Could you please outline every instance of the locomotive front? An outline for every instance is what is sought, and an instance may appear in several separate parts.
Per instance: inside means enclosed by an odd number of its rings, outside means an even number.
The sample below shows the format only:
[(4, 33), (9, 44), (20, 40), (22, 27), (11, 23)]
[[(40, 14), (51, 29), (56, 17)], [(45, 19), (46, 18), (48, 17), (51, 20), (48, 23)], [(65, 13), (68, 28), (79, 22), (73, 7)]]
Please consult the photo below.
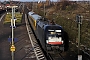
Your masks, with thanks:
[(52, 26), (48, 26), (45, 28), (46, 42), (46, 46), (47, 50), (51, 50), (53, 48), (59, 48), (60, 50), (64, 50), (64, 35), (63, 37), (64, 33), (64, 32), (61, 26), (55, 25), (50, 25)]

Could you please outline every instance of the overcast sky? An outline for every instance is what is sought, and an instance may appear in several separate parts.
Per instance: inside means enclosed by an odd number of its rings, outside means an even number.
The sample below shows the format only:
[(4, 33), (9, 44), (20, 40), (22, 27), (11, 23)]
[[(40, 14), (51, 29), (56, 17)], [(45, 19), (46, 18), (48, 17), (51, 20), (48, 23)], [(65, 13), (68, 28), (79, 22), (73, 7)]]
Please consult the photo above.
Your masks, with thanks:
[[(15, 1), (39, 1), (37, 0), (12, 0)], [(90, 0), (69, 0), (72, 1), (90, 1)], [(58, 1), (56, 0), (50, 0), (53, 1)], [(4, 0), (0, 0), (1, 1), (6, 1)], [(44, 1), (46, 0), (42, 0), (40, 1)], [(9, 0), (5, 0), (7, 1)]]

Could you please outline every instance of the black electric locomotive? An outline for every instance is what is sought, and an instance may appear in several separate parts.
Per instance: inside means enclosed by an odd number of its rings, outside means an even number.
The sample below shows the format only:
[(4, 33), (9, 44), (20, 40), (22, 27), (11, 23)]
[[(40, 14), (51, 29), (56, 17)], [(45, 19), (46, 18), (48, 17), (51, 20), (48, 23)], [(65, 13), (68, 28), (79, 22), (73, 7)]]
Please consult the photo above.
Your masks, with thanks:
[(34, 31), (36, 35), (36, 36), (38, 39), (42, 47), (45, 51), (49, 50), (53, 50), (54, 48), (58, 49), (57, 48), (61, 50), (61, 51), (65, 51), (65, 49), (68, 50), (66, 48), (68, 47), (67, 42), (68, 44), (68, 38), (67, 40), (65, 32), (61, 26), (54, 23), (53, 21), (51, 22), (48, 20), (39, 15), (34, 13), (35, 12), (29, 12), (28, 14), (29, 20)]

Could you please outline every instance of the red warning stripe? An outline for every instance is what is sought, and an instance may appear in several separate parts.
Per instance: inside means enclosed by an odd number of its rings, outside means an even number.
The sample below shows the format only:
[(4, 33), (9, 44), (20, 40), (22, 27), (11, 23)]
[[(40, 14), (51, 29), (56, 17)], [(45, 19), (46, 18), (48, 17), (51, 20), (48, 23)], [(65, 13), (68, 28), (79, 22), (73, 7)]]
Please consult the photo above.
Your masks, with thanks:
[(48, 44), (55, 44), (53, 45), (57, 44), (61, 44), (60, 45), (64, 43), (61, 42), (48, 42)]

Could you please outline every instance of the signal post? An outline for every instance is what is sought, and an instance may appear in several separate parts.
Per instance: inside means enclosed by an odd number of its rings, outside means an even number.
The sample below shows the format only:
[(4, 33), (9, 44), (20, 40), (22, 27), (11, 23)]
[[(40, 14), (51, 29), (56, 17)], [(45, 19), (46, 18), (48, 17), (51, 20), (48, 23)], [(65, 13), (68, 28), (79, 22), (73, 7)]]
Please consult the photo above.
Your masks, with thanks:
[(80, 34), (81, 30), (82, 19), (83, 15), (82, 17), (79, 13), (76, 17), (76, 20), (78, 24), (78, 60), (82, 60), (82, 55), (80, 53), (80, 42), (81, 38), (80, 40), (81, 35), (80, 37), (81, 33)]
[(16, 47), (15, 49), (14, 40), (14, 33), (15, 21), (16, 20), (15, 17), (15, 8), (19, 6), (9, 6), (7, 7), (12, 8), (12, 16), (11, 23), (11, 27), (10, 25), (12, 32), (12, 37), (10, 41), (11, 41), (11, 45), (10, 49), (12, 58), (12, 60), (14, 60), (14, 54)]

